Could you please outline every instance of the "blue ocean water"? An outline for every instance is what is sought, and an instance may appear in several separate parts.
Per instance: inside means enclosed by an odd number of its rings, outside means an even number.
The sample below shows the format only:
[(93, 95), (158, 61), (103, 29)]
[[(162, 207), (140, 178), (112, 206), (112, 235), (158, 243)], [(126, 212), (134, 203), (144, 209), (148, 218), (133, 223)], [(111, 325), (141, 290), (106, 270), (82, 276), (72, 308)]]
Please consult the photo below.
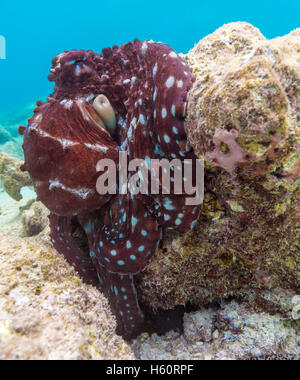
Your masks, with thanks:
[(170, 45), (178, 52), (186, 52), (203, 37), (226, 23), (236, 21), (247, 21), (259, 28), (266, 37), (270, 38), (286, 34), (300, 25), (300, 0), (278, 1), (260, 0), (242, 1), (160, 0), (115, 0), (78, 2), (62, 0), (14, 2), (3, 0), (0, 6), (0, 34), (6, 38), (6, 60), (0, 60), (0, 111), (7, 106), (22, 106), (50, 93), (52, 89), (51, 85), (47, 80), (52, 58), (59, 53), (67, 49), (90, 49), (100, 52), (102, 48), (129, 41), (135, 38), (161, 41)]

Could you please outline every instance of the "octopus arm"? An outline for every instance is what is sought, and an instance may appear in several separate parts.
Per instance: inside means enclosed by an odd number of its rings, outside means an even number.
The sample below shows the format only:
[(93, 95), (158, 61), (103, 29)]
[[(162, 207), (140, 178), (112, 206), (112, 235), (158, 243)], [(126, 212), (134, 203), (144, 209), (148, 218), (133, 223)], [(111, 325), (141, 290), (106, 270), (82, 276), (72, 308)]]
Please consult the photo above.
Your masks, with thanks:
[(118, 333), (129, 339), (139, 332), (144, 320), (139, 304), (133, 275), (143, 270), (147, 265), (151, 256), (155, 251), (161, 239), (161, 231), (154, 216), (150, 213), (145, 205), (137, 199), (133, 202), (131, 196), (115, 196), (108, 205), (97, 213), (81, 216), (79, 220), (88, 237), (92, 260), (97, 271), (101, 290), (109, 300), (113, 312), (118, 320)]
[(132, 195), (119, 195), (114, 197), (108, 205), (102, 209), (101, 217), (99, 219), (104, 221), (98, 232), (94, 241), (93, 249), (100, 264), (108, 271), (112, 273), (126, 274), (136, 274), (143, 270), (148, 264), (151, 257), (156, 250), (161, 239), (161, 230), (155, 217), (149, 211), (142, 201), (132, 197)]
[(99, 283), (96, 270), (90, 257), (85, 234), (80, 225), (76, 217), (70, 217), (58, 216), (52, 213), (50, 216), (50, 220), (51, 236), (52, 242), (57, 251), (63, 255), (70, 265), (72, 265), (86, 283), (99, 287)]
[(121, 335), (127, 339), (131, 338), (139, 333), (144, 321), (144, 315), (139, 305), (133, 275), (121, 275), (108, 272), (104, 268), (99, 275), (99, 279), (101, 286), (103, 292), (109, 300), (113, 312), (117, 320), (117, 333)]

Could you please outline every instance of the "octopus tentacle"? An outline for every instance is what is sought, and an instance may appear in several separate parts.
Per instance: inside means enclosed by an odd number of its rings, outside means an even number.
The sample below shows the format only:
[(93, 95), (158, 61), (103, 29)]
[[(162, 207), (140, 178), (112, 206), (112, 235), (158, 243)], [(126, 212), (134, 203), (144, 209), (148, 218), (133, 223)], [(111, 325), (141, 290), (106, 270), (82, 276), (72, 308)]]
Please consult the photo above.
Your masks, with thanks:
[[(121, 196), (116, 196), (103, 211), (103, 216), (104, 224), (97, 235), (94, 244), (95, 252), (98, 256), (99, 263), (105, 267), (109, 272), (123, 274), (134, 274), (138, 273), (146, 267), (161, 238), (161, 230), (158, 225), (156, 218), (150, 214), (148, 210), (141, 201), (134, 199), (130, 194), (125, 197)], [(120, 209), (120, 203), (122, 208)]]
[(88, 243), (85, 234), (76, 217), (68, 217), (58, 216), (52, 213), (51, 212), (50, 217), (51, 239), (54, 246), (58, 252), (63, 252), (65, 258), (75, 269), (86, 283), (98, 286), (99, 283), (96, 269), (90, 257)]
[[(117, 318), (118, 326), (118, 332), (127, 338), (130, 338), (139, 331), (144, 319), (143, 313), (140, 308), (135, 287), (133, 274), (120, 274), (119, 266), (112, 273), (109, 263), (113, 262), (113, 255), (110, 255), (109, 261), (105, 260), (107, 249), (101, 242), (97, 236), (97, 231), (100, 230), (100, 234), (106, 226), (99, 226), (99, 220), (107, 220), (107, 216), (94, 218), (99, 215), (96, 213), (80, 217), (80, 222), (88, 237), (90, 249), (90, 256), (96, 269), (101, 290), (109, 300), (113, 312)], [(122, 242), (123, 236), (120, 240), (117, 231), (115, 239), (129, 252), (132, 248)], [(145, 267), (144, 260), (140, 259), (137, 264), (138, 272)], [(128, 269), (128, 263), (121, 272), (127, 273), (131, 273)], [(109, 215), (109, 221), (112, 217), (112, 212), (107, 208)], [(117, 198), (117, 202), (121, 201)]]
[(121, 275), (105, 271), (101, 271), (103, 275), (99, 275), (99, 280), (102, 287), (106, 289), (105, 294), (108, 298), (113, 312), (116, 317), (118, 326), (117, 332), (125, 337), (125, 338), (130, 339), (140, 331), (144, 321), (144, 315), (139, 305), (138, 299), (133, 277), (132, 275)]

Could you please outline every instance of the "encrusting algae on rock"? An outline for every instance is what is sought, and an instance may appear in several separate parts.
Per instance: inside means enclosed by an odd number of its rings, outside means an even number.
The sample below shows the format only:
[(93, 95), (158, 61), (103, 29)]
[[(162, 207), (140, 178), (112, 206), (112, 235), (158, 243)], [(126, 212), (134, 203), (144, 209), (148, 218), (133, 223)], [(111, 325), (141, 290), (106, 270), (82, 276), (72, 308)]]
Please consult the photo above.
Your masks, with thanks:
[(22, 199), (22, 195), (20, 193), (21, 189), (26, 186), (32, 186), (32, 182), (28, 173), (21, 171), (21, 165), (24, 163), (20, 160), (0, 152), (0, 180), (2, 183), (4, 189), (14, 200), (18, 201)]
[(161, 249), (157, 251), (149, 266), (139, 278), (138, 290), (142, 300), (156, 308), (169, 308), (190, 302), (194, 304), (204, 304), (231, 296), (244, 296), (251, 290), (256, 292), (257, 302), (266, 308), (274, 308), (274, 304), (264, 299), (263, 293), (264, 289), (285, 288), (299, 294), (300, 286), (300, 126), (300, 29), (286, 36), (269, 41), (254, 27), (245, 23), (227, 24), (202, 40), (185, 57), (193, 71), (196, 80), (189, 93), (187, 123), (188, 137), (198, 157), (205, 159), (206, 173), (205, 183), (206, 191), (203, 211), (195, 231), (185, 236), (167, 234)]

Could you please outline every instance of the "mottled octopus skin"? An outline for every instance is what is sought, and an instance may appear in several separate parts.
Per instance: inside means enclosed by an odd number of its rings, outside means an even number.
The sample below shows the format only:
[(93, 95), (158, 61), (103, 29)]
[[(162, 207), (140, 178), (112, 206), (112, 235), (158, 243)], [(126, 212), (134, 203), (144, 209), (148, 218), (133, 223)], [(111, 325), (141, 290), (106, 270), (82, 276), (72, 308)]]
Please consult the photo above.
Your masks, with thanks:
[[(34, 116), (29, 121), (24, 138), (25, 170), (29, 171), (39, 198), (52, 212), (50, 219), (52, 240), (55, 247), (76, 269), (86, 282), (99, 286), (101, 291), (109, 298), (112, 309), (118, 320), (118, 332), (128, 339), (140, 331), (144, 317), (139, 305), (134, 283), (134, 275), (142, 271), (159, 245), (162, 235), (162, 229), (171, 228), (184, 234), (194, 227), (199, 217), (201, 206), (185, 206), (186, 195), (174, 195), (173, 188), (170, 195), (135, 195), (112, 195), (100, 196), (96, 191), (96, 180), (99, 175), (96, 171), (96, 163), (103, 158), (110, 158), (117, 163), (119, 151), (127, 151), (128, 160), (136, 158), (145, 159), (196, 159), (187, 142), (184, 122), (187, 94), (192, 85), (191, 71), (185, 62), (169, 46), (151, 41), (135, 41), (121, 46), (104, 49), (101, 56), (92, 52), (78, 51), (65, 52), (55, 58), (49, 79), (56, 82), (54, 94), (43, 104), (38, 101)], [(100, 94), (106, 95), (116, 113), (117, 127), (115, 136), (110, 136), (92, 106), (94, 99)]]

